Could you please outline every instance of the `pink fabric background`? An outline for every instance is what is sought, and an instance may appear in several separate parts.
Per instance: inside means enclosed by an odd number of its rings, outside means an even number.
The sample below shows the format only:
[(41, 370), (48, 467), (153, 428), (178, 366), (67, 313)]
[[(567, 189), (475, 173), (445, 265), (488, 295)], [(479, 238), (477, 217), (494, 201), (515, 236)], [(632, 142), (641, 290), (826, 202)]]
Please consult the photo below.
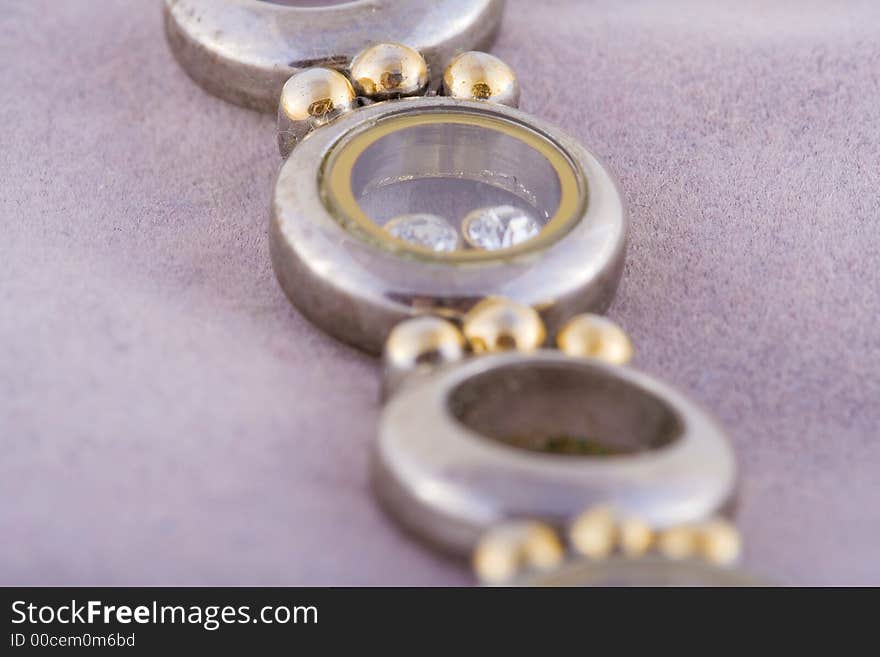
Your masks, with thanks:
[[(163, 41), (158, 0), (0, 0), (0, 500), (0, 584), (463, 584), (468, 572), (402, 536), (377, 508), (368, 489), (366, 459), (377, 418), (375, 361), (319, 333), (291, 308), (274, 280), (267, 252), (267, 202), (277, 166), (273, 119), (209, 98), (178, 69)], [(742, 467), (739, 521), (748, 544), (748, 566), (779, 581), (799, 584), (880, 583), (880, 228), (880, 3), (795, 1), (537, 2), (511, 0), (496, 50), (521, 74), (525, 109), (557, 123), (592, 147), (618, 175), (632, 214), (631, 251), (613, 316), (630, 331), (638, 348), (638, 366), (671, 381), (714, 410), (732, 434)]]

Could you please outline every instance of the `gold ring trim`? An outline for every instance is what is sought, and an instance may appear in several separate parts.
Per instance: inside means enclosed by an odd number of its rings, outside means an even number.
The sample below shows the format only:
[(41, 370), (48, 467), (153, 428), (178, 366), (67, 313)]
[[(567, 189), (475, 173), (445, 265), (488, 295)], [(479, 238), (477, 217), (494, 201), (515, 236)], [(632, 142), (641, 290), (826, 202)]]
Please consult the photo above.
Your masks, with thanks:
[[(547, 247), (571, 229), (583, 215), (587, 199), (587, 187), (584, 175), (560, 146), (546, 136), (519, 122), (476, 111), (422, 110), (418, 109), (386, 117), (360, 130), (355, 129), (344, 136), (330, 149), (321, 169), (319, 182), (325, 206), (343, 226), (368, 240), (396, 253), (413, 255), (423, 259), (458, 262), (467, 262), (504, 259)], [(419, 126), (438, 124), (459, 124), (482, 127), (516, 138), (539, 152), (548, 160), (558, 177), (560, 188), (560, 200), (556, 211), (537, 236), (513, 247), (493, 251), (477, 250), (459, 250), (452, 252), (439, 252), (404, 241), (391, 235), (367, 216), (353, 194), (351, 180), (355, 164), (365, 150), (385, 136), (401, 130)]]

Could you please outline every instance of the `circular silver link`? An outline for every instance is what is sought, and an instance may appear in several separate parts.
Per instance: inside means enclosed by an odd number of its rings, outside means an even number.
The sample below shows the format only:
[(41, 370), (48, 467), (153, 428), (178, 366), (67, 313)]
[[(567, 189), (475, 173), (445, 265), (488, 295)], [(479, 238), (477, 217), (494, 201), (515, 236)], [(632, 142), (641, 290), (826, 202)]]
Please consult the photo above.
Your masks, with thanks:
[(503, 0), (360, 0), (321, 7), (291, 6), (260, 0), (164, 0), (166, 31), (170, 45), (180, 64), (195, 81), (211, 93), (227, 101), (266, 112), (276, 112), (283, 85), (295, 72), (315, 66), (345, 68), (355, 54), (368, 44), (379, 41), (398, 41), (420, 50), (439, 79), (447, 62), (459, 51), (489, 48), (499, 26), (504, 4)]
[[(298, 144), (281, 169), (275, 188), (270, 235), (272, 257), (278, 280), (290, 299), (309, 319), (335, 337), (378, 355), (391, 329), (404, 319), (428, 311), (454, 314), (464, 312), (485, 296), (503, 296), (538, 309), (551, 332), (579, 312), (601, 312), (611, 303), (624, 262), (627, 222), (622, 200), (612, 176), (588, 150), (553, 127), (518, 110), (484, 102), (434, 97), (390, 101), (358, 109), (319, 129)], [(326, 178), (322, 178), (323, 167), (334, 146), (349, 135), (374, 128), (389, 117), (430, 113), (443, 117), (452, 111), (513, 124), (547, 142), (572, 169), (572, 178), (579, 178), (585, 201), (573, 210), (573, 221), (538, 247), (517, 251), (483, 252), (467, 262), (411, 253), (400, 245), (384, 246), (346, 227), (327, 205)], [(498, 156), (498, 148), (472, 149), (464, 142), (448, 152), (469, 169), (464, 175), (487, 175), (480, 160)], [(504, 164), (514, 169), (516, 185), (533, 176), (538, 192), (550, 174), (523, 164), (524, 159), (518, 155)], [(430, 150), (423, 155), (421, 143), (399, 150), (420, 165), (433, 162)], [(508, 182), (508, 178), (488, 183), (494, 188)]]
[[(736, 464), (728, 440), (717, 423), (679, 392), (636, 370), (568, 356), (549, 350), (531, 354), (513, 353), (478, 357), (405, 382), (384, 407), (373, 461), (374, 483), (381, 502), (398, 521), (436, 546), (457, 553), (468, 553), (482, 534), (498, 522), (526, 517), (564, 525), (585, 508), (607, 504), (621, 515), (639, 518), (653, 527), (664, 528), (700, 521), (718, 511), (733, 495)], [(577, 436), (593, 436), (596, 445), (612, 450), (608, 455), (549, 451), (545, 448)]]

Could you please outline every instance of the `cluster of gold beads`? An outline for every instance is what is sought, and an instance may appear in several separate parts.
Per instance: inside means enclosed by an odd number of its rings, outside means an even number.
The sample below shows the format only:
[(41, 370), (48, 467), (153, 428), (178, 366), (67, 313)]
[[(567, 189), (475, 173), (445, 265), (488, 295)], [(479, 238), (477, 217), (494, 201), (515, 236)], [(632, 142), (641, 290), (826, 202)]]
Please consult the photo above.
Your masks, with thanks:
[[(279, 145), (282, 155), (286, 157), (300, 140), (316, 129), (365, 104), (400, 98), (426, 95), (431, 85), (431, 76), (427, 62), (420, 52), (404, 44), (387, 42), (372, 45), (359, 52), (344, 69), (317, 67), (306, 69), (295, 74), (284, 84), (279, 104), (278, 127)], [(463, 99), (478, 100), (517, 107), (519, 100), (519, 84), (516, 76), (507, 64), (491, 54), (471, 51), (459, 54), (446, 66), (438, 92), (443, 95)]]
[(702, 560), (718, 567), (730, 567), (739, 560), (742, 551), (740, 533), (729, 521), (716, 517), (702, 523), (656, 530), (641, 520), (630, 517), (618, 517), (608, 506), (587, 509), (568, 525), (566, 540), (553, 528), (542, 522), (527, 520), (502, 523), (487, 532), (478, 543), (473, 556), (474, 571), (481, 582), (492, 585), (509, 583), (525, 573), (545, 572), (559, 567), (570, 555), (600, 562), (616, 556), (628, 559), (638, 559), (654, 553), (670, 560)]
[[(546, 328), (539, 314), (531, 307), (502, 297), (489, 297), (479, 302), (461, 317), (447, 319), (432, 315), (425, 315), (401, 322), (392, 330), (386, 342), (383, 357), (385, 373), (385, 397), (391, 392), (403, 378), (416, 371), (429, 371), (435, 367), (459, 361), (469, 354), (483, 354), (510, 351), (530, 352), (544, 346), (547, 340)], [(575, 315), (556, 335), (556, 345), (563, 353), (575, 357), (596, 358), (612, 364), (621, 365), (629, 361), (633, 354), (632, 344), (624, 331), (608, 318), (592, 314)]]

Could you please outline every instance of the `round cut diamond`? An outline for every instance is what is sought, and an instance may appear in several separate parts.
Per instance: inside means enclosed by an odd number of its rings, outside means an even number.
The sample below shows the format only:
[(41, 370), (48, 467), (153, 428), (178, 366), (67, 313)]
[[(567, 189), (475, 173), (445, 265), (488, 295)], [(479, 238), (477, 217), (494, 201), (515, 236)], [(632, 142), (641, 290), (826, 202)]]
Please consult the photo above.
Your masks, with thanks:
[(487, 250), (495, 250), (513, 247), (537, 235), (541, 231), (541, 226), (536, 219), (524, 211), (514, 206), (504, 205), (479, 209), (468, 214), (463, 223), (463, 230), (465, 239), (472, 247)]
[(407, 214), (396, 217), (385, 224), (384, 229), (393, 236), (409, 243), (439, 252), (449, 252), (457, 250), (460, 244), (458, 232), (446, 219), (441, 216), (423, 213)]

